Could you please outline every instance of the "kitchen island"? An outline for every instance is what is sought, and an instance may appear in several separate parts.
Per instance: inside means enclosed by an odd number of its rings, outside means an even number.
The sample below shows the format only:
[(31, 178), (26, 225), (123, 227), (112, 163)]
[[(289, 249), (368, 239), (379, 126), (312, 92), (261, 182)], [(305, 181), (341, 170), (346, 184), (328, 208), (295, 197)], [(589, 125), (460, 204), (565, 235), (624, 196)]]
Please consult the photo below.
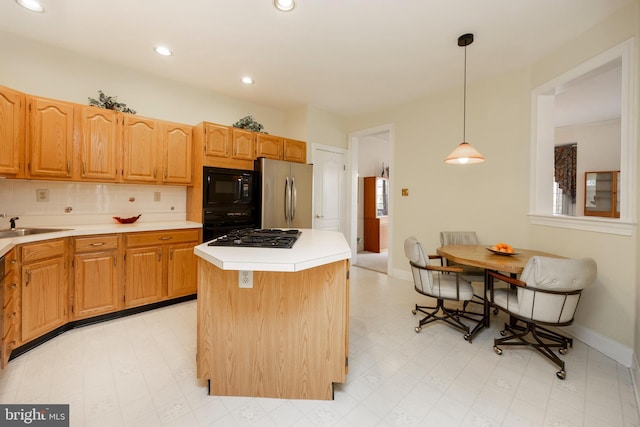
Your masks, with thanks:
[(344, 383), (347, 371), (349, 299), (349, 267), (350, 249), (342, 233), (302, 228), (300, 236), (291, 249), (269, 248), (208, 246), (206, 242), (193, 250), (198, 257), (197, 338), (197, 377), (209, 381), (209, 395), (283, 398), (294, 399), (333, 399), (333, 383)]

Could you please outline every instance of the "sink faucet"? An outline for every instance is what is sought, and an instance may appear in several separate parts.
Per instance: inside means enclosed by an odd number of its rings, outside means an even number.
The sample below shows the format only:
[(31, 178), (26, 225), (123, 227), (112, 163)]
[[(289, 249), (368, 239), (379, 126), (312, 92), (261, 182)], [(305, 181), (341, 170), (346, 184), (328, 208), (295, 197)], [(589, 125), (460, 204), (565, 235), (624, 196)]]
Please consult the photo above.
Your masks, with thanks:
[(18, 217), (11, 217), (9, 221), (10, 221), (10, 227), (13, 231), (16, 227), (16, 223), (15, 225), (16, 220), (21, 219)]

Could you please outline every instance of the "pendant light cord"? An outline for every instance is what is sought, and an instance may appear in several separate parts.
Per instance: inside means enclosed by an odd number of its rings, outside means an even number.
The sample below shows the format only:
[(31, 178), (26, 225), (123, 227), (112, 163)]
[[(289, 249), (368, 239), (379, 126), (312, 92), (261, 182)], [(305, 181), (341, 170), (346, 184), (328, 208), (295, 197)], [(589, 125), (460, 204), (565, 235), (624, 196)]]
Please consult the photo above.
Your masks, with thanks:
[(467, 44), (464, 47), (464, 83), (463, 88), (464, 86), (463, 93), (463, 137), (462, 142), (466, 144), (466, 101), (467, 79)]

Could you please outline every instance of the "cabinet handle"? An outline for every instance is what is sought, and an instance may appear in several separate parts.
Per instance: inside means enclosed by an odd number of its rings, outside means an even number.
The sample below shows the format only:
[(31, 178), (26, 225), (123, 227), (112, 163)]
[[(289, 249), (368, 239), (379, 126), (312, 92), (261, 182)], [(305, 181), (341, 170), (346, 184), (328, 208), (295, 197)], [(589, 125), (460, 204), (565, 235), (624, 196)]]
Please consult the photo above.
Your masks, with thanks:
[(30, 282), (30, 270), (26, 270), (26, 279), (25, 286), (28, 286)]
[(15, 283), (13, 283), (9, 285), (8, 288), (8, 289), (13, 290), (11, 289), (15, 289), (17, 288), (17, 284)]
[(165, 241), (167, 240), (171, 240), (173, 238), (170, 236), (164, 236), (159, 239)]
[(71, 168), (71, 163), (68, 159), (67, 164), (67, 174), (70, 174)]
[(106, 244), (106, 242), (93, 242), (95, 243), (91, 243), (90, 246), (99, 247), (97, 246), (102, 246)]
[(9, 342), (7, 347), (10, 349), (14, 349), (16, 344), (16, 340), (11, 340), (13, 341)]
[(117, 257), (115, 254), (113, 257), (113, 264), (115, 268), (117, 264)]
[(169, 257), (171, 261), (173, 258), (173, 251), (174, 253), (173, 249), (170, 249), (169, 253)]
[(165, 168), (164, 175), (164, 179), (166, 180), (168, 176), (168, 169)]
[(85, 176), (86, 176), (86, 164), (83, 160), (82, 165), (82, 175)]
[(10, 264), (16, 264), (17, 261), (14, 259), (10, 261)]
[(158, 257), (158, 262), (160, 262), (162, 257), (162, 255), (160, 254), (162, 254), (160, 250), (159, 249), (157, 253)]
[(157, 167), (154, 167), (153, 173), (153, 177), (154, 179), (157, 178)]
[(13, 312), (8, 314), (7, 319), (11, 319), (15, 318), (17, 313), (15, 311)]

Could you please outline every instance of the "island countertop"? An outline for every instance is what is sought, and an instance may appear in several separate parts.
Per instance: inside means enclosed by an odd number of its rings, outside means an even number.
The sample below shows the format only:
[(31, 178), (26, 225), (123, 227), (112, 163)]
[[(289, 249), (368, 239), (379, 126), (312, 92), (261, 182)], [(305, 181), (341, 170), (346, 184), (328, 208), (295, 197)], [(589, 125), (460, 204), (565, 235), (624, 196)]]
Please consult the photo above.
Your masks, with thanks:
[(349, 259), (351, 255), (351, 250), (343, 234), (339, 232), (309, 229), (300, 229), (301, 234), (291, 249), (273, 248), (239, 247), (211, 246), (205, 243), (195, 247), (194, 251), (197, 256), (213, 264), (223, 270), (273, 271), (286, 272), (296, 272), (342, 260)]

